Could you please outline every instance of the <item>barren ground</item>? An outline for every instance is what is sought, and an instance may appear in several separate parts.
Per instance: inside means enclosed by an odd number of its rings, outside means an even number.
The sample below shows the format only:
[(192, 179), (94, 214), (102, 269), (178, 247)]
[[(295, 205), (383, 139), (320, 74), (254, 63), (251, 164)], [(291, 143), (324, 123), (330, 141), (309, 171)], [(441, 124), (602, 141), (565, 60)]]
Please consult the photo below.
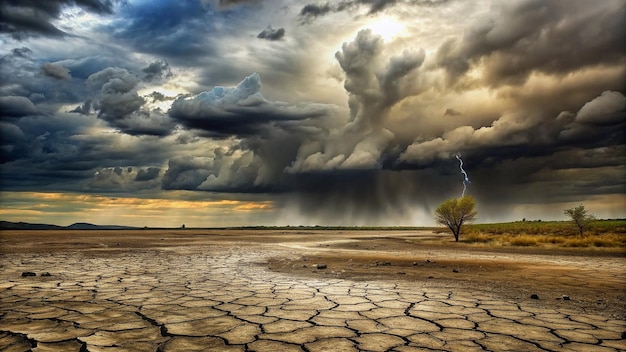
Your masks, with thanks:
[[(626, 330), (626, 250), (552, 250), (525, 248), (497, 248), (453, 242), (451, 235), (412, 231), (210, 230), (140, 230), (136, 231), (0, 231), (0, 350), (18, 351), (76, 350), (101, 351), (212, 350), (257, 351), (275, 350), (321, 351), (330, 346), (335, 350), (411, 351), (416, 350), (581, 350), (615, 351), (626, 349), (623, 335)], [(21, 277), (25, 271), (35, 272), (36, 276)]]

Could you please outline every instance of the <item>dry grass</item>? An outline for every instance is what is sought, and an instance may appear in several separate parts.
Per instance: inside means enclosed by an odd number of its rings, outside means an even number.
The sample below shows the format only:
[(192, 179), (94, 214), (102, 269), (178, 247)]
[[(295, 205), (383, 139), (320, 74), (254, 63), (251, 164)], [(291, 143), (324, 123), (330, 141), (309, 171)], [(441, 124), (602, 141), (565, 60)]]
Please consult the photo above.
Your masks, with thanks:
[(586, 232), (584, 236), (579, 236), (575, 227), (570, 222), (519, 222), (511, 223), (468, 225), (461, 237), (461, 242), (473, 244), (481, 244), (495, 246), (576, 248), (626, 248), (626, 221), (622, 220), (594, 221), (590, 230)]
[(537, 236), (527, 235), (517, 235), (519, 236), (514, 236), (508, 240), (509, 243), (514, 246), (523, 246), (525, 247), (530, 246), (534, 246), (538, 245), (539, 241)]
[(467, 243), (488, 243), (493, 242), (494, 238), (494, 236), (493, 235), (485, 234), (481, 232), (471, 232), (466, 235), (462, 235), (461, 237), (461, 241)]

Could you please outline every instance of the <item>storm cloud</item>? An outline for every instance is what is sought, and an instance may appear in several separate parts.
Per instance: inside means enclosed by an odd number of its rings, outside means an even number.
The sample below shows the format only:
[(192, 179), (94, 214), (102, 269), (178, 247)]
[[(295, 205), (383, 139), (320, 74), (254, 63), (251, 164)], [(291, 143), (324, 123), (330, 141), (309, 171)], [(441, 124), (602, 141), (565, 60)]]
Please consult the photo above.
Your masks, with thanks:
[(25, 97), (21, 96), (4, 96), (0, 98), (0, 111), (2, 111), (2, 115), (8, 117), (19, 117), (38, 114), (38, 112), (35, 106), (32, 101)]
[(285, 36), (285, 32), (284, 28), (273, 29), (270, 25), (267, 28), (260, 32), (257, 36), (257, 38), (261, 39), (265, 39), (271, 41), (275, 41), (280, 40)]
[(54, 78), (63, 80), (64, 79), (69, 79), (71, 78), (70, 71), (66, 68), (58, 64), (50, 63), (46, 63), (42, 64), (42, 69), (44, 73), (46, 75)]
[(441, 5), (447, 2), (449, 0), (341, 0), (343, 1), (318, 3), (305, 5), (301, 10), (299, 14), (301, 21), (305, 23), (309, 23), (319, 17), (334, 12), (339, 12), (357, 9), (362, 7), (367, 9), (367, 14), (372, 15), (398, 5), (425, 6), (432, 6)]
[(169, 115), (187, 128), (196, 129), (204, 132), (208, 135), (219, 136), (227, 136), (231, 135), (242, 136), (262, 133), (264, 129), (278, 127), (291, 121), (319, 118), (327, 114), (332, 110), (330, 106), (322, 104), (309, 104), (291, 105), (287, 103), (267, 100), (260, 92), (261, 84), (261, 78), (256, 72), (244, 79), (235, 87), (215, 87), (210, 91), (203, 92), (193, 97), (180, 97), (173, 102)]
[(141, 70), (144, 74), (143, 79), (147, 81), (152, 81), (156, 79), (169, 78), (173, 77), (173, 74), (167, 62), (163, 60), (158, 60), (152, 63), (151, 63), (146, 67)]
[(107, 0), (49, 0), (45, 1), (27, 0), (10, 0), (0, 3), (0, 33), (9, 33), (14, 39), (22, 40), (34, 35), (53, 36), (62, 36), (68, 34), (53, 23), (61, 14), (64, 8), (70, 6), (77, 6), (84, 10), (98, 14), (112, 14), (115, 1)]
[[(427, 0), (352, 0), (299, 3), (292, 12), (293, 3), (254, 1), (57, 0), (53, 1), (6, 1), (1, 4), (0, 35), (4, 43), (0, 53), (1, 192), (48, 192), (162, 199), (259, 201), (272, 206), (245, 210), (261, 224), (431, 225), (433, 209), (444, 199), (460, 195), (463, 185), (455, 154), (461, 152), (472, 182), (466, 191), (477, 199), (481, 222), (540, 217), (562, 218), (564, 208), (582, 203), (602, 217), (623, 217), (626, 204), (626, 54), (624, 30), (626, 12), (621, 0), (550, 2), (534, 0), (460, 2)], [(235, 215), (233, 225), (257, 225)], [(13, 220), (34, 211), (29, 208), (11, 215)], [(199, 226), (211, 226), (207, 219), (194, 219)], [(20, 208), (22, 204), (2, 204), (4, 209)], [(396, 31), (387, 31), (390, 22), (397, 25)]]
[[(452, 37), (440, 47), (437, 56), (438, 64), (446, 70), (452, 83), (465, 75), (472, 67), (480, 65), (485, 70), (484, 79), (488, 85), (517, 84), (524, 83), (532, 73), (539, 73), (561, 75), (590, 66), (618, 63), (623, 59), (626, 36), (623, 28), (626, 17), (622, 2), (616, 1), (608, 1), (592, 11), (582, 10), (589, 5), (584, 1), (558, 2), (533, 1), (498, 3), (498, 16), (487, 15), (475, 23), (465, 33), (462, 39)], [(594, 23), (594, 33), (589, 32), (588, 23)]]
[[(124, 69), (116, 68), (108, 68), (88, 76), (86, 82), (87, 86), (96, 91), (94, 102), (89, 100), (72, 111), (82, 113), (87, 113), (92, 105), (98, 113), (98, 117), (124, 132), (133, 135), (147, 135), (164, 136), (169, 134), (174, 127), (174, 122), (170, 120), (168, 116), (163, 113), (145, 108), (146, 99), (138, 94), (137, 90), (141, 80), (139, 76)], [(162, 75), (164, 63), (158, 62), (150, 65), (158, 65), (158, 74)], [(144, 70), (143, 72), (150, 75), (149, 80), (153, 80), (156, 76), (154, 72)]]
[(385, 160), (387, 152), (395, 136), (385, 125), (391, 107), (408, 94), (401, 88), (403, 79), (423, 63), (425, 56), (424, 50), (405, 51), (399, 55), (390, 57), (386, 65), (382, 58), (383, 46), (382, 38), (373, 34), (369, 29), (358, 33), (353, 42), (343, 44), (342, 49), (335, 56), (346, 76), (344, 87), (348, 93), (350, 116), (348, 123), (339, 130), (332, 132), (328, 139), (305, 144), (300, 148), (297, 159), (289, 168), (289, 172), (341, 169), (372, 169), (381, 168)]

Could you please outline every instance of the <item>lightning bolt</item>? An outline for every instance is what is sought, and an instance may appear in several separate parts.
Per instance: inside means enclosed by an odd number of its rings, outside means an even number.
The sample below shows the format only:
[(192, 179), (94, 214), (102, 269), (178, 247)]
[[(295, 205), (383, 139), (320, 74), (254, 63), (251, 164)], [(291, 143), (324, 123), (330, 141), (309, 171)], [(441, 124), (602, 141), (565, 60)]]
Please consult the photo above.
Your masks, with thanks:
[(463, 161), (460, 153), (457, 153), (455, 156), (458, 161), (459, 159), (460, 165), (460, 170), (463, 176), (463, 191), (461, 197), (463, 197), (466, 191), (468, 182), (469, 183), (471, 183), (468, 176), (467, 172), (464, 170), (463, 165)]

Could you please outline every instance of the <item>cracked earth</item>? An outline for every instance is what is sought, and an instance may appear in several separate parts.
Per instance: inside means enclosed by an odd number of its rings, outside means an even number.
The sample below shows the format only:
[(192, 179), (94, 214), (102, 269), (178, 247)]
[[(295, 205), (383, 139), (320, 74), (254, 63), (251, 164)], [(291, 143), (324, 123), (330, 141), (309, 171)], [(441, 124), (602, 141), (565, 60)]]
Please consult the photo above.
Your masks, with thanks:
[[(455, 252), (441, 248), (410, 248), (410, 243), (384, 248), (388, 240), (394, 243), (405, 234), (377, 235), (374, 246), (370, 234), (226, 233), (191, 234), (183, 231), (164, 235), (153, 232), (48, 234), (44, 232), (0, 234), (0, 351), (402, 351), (626, 351), (623, 291), (625, 280), (623, 256), (598, 257), (578, 254), (561, 257), (509, 253)], [(527, 274), (517, 281), (505, 282), (500, 286), (534, 286), (546, 279), (557, 286), (539, 292), (539, 299), (507, 294), (489, 279), (506, 268)], [(578, 286), (582, 285), (587, 296), (557, 282), (564, 272)], [(522, 260), (544, 276), (532, 281), (533, 272), (511, 264)], [(594, 292), (593, 277), (606, 285)], [(568, 300), (559, 294), (575, 292)], [(606, 293), (592, 302), (588, 297)], [(21, 276), (25, 272), (33, 272), (36, 276)], [(322, 259), (327, 267), (317, 266)]]

